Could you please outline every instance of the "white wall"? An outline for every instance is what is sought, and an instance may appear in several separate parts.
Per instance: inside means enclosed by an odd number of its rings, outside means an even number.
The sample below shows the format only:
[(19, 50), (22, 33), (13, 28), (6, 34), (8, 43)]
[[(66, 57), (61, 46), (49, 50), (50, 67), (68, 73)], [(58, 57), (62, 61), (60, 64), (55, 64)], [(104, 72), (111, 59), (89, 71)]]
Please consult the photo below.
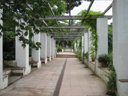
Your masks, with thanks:
[(121, 79), (127, 79), (128, 81), (128, 11), (125, 10), (128, 10), (128, 0), (114, 0), (113, 3), (113, 31), (113, 62), (116, 70), (117, 76), (117, 85), (118, 95), (121, 96), (128, 96), (128, 82), (123, 83), (118, 81)]

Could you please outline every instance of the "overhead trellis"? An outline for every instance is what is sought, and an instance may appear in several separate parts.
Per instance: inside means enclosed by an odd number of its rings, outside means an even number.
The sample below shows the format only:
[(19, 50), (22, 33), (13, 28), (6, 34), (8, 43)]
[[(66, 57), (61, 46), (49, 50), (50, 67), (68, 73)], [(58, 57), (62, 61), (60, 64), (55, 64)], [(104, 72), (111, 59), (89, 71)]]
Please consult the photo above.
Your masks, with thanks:
[[(112, 7), (112, 3), (103, 13), (102, 16), (91, 16), (85, 17), (87, 16), (90, 9), (93, 4), (94, 0), (83, 0), (85, 1), (89, 1), (90, 3), (86, 14), (84, 15), (86, 16), (71, 16), (71, 13), (70, 16), (58, 16), (59, 14), (56, 16), (56, 13), (52, 10), (55, 10), (52, 8), (56, 6), (51, 5), (49, 5), (53, 3), (49, 3), (52, 2), (56, 5), (60, 0), (41, 0), (40, 1), (36, 0), (26, 0), (28, 1), (22, 0), (1, 0), (0, 3), (0, 8), (4, 10), (3, 18), (2, 19), (4, 23), (3, 25), (0, 25), (0, 29), (1, 29), (4, 31), (0, 32), (1, 35), (2, 33), (3, 32), (7, 30), (14, 31), (15, 31), (15, 27), (14, 26), (20, 26), (21, 28), (21, 30), (16, 30), (15, 36), (20, 36), (20, 40), (23, 42), (23, 46), (27, 45), (25, 44), (30, 44), (30, 41), (25, 38), (24, 36), (28, 35), (28, 31), (32, 34), (31, 36), (35, 35), (33, 34), (30, 26), (33, 26), (34, 32), (36, 34), (40, 32), (45, 32), (54, 35), (58, 35), (56, 34), (61, 33), (62, 37), (64, 37), (63, 35), (71, 33), (73, 33), (67, 38), (71, 39), (69, 37), (72, 37), (78, 33), (78, 36), (84, 33), (84, 28), (86, 27), (80, 26), (71, 26), (69, 23), (69, 26), (61, 26), (61, 23), (57, 21), (60, 20), (86, 20), (95, 19), (99, 17), (106, 18), (110, 19), (113, 16), (104, 16), (104, 14)], [(81, 0), (62, 0), (60, 4), (64, 6), (66, 6), (61, 3), (65, 1), (68, 5), (69, 7), (67, 8), (69, 13), (73, 6), (76, 6), (81, 4)], [(10, 29), (5, 28), (6, 23), (10, 24), (7, 22), (9, 22), (12, 24), (7, 26), (12, 26), (14, 27), (8, 28)], [(71, 28), (80, 29), (77, 31), (69, 31), (65, 29), (73, 29)], [(26, 26), (24, 22), (18, 23), (20, 22), (18, 22), (21, 18), (26, 22), (28, 23)], [(22, 30), (26, 30), (26, 32), (22, 34)], [(50, 24), (49, 23), (52, 20), (55, 22)], [(39, 46), (35, 44), (35, 48)], [(63, 9), (67, 7), (64, 7), (60, 9), (62, 9)], [(55, 9), (57, 10), (61, 8), (59, 8)], [(79, 31), (82, 29), (83, 31)], [(47, 1), (51, 1), (49, 2)], [(56, 1), (57, 3), (55, 3)], [(73, 3), (74, 1), (75, 3)], [(74, 4), (76, 3), (76, 5)], [(60, 15), (62, 15), (61, 13)], [(15, 20), (14, 18), (15, 16)], [(17, 19), (18, 21), (16, 21)], [(63, 11), (64, 13), (64, 10)], [(69, 22), (70, 24), (70, 21)]]

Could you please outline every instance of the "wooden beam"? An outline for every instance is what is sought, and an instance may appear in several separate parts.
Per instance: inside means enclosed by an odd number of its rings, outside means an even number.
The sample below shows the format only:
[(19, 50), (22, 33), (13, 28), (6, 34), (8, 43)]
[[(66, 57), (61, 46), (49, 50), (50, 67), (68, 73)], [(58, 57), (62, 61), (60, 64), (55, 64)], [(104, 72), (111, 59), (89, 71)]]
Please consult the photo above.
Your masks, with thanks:
[(108, 7), (103, 13), (102, 15), (106, 15), (105, 14), (112, 6), (112, 2)]
[(75, 32), (72, 31), (68, 32), (42, 32), (45, 33), (88, 33), (86, 32)]
[(92, 0), (90, 4), (86, 13), (84, 16), (85, 17), (86, 17), (94, 1), (95, 0)]
[(86, 27), (84, 26), (42, 26), (42, 28), (51, 29), (61, 29), (59, 28), (64, 29), (84, 29)]
[(82, 16), (46, 16), (45, 18), (41, 18), (38, 20), (87, 20), (101, 18), (106, 18), (111, 19), (113, 17), (111, 15), (108, 15), (104, 16), (92, 16), (85, 18)]

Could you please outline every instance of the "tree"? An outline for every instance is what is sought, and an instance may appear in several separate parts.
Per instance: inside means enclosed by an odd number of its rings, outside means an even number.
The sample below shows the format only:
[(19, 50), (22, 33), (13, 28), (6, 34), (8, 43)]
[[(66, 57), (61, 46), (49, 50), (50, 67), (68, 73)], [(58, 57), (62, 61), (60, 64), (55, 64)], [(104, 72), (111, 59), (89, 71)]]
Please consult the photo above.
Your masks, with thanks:
[[(37, 19), (41, 18), (45, 18), (45, 16), (51, 16), (51, 13), (47, 5), (48, 1), (46, 0), (13, 0), (0, 0), (0, 9), (3, 9), (3, 15), (2, 19), (4, 23), (3, 25), (0, 25), (0, 29), (2, 29), (1, 33), (0, 31), (0, 37), (2, 34), (2, 32), (11, 31), (15, 32), (14, 36), (19, 36), (19, 40), (22, 42), (22, 46), (25, 47), (27, 43), (28, 44), (31, 44), (33, 48), (37, 49), (41, 47), (40, 46), (41, 44), (39, 42), (35, 43), (30, 39), (26, 39), (25, 36), (27, 36), (29, 31), (29, 34), (31, 34), (30, 37), (31, 38), (35, 35), (33, 34), (38, 34), (40, 32), (46, 30), (41, 28), (42, 24), (42, 22)], [(61, 15), (65, 12), (66, 8), (66, 3), (61, 1), (62, 2), (53, 1), (55, 2), (48, 2), (52, 5), (51, 6), (55, 13), (56, 16)], [(54, 24), (55, 26), (55, 21), (50, 22), (48, 21), (46, 22), (49, 24)], [(29, 26), (33, 26), (34, 33), (33, 31), (32, 33), (32, 28)], [(14, 29), (17, 27), (19, 27), (18, 29)], [(24, 30), (25, 32), (21, 31)]]
[(67, 5), (66, 13), (70, 13), (68, 12), (73, 9), (75, 7), (81, 5), (81, 1), (79, 0), (71, 0), (71, 6), (69, 7), (70, 2), (68, 1), (70, 0), (66, 0), (64, 1), (68, 4)]
[(108, 25), (108, 53), (111, 53), (113, 50), (113, 35), (112, 28), (112, 24), (110, 25)]

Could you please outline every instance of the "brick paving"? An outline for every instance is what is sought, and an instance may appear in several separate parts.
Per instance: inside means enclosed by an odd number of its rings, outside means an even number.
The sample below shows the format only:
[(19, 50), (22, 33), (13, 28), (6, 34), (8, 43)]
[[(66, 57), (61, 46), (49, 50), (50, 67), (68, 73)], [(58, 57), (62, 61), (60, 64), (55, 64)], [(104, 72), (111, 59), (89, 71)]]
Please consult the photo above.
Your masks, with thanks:
[[(33, 72), (17, 81), (6, 88), (0, 91), (0, 96), (53, 96), (54, 92), (56, 88), (57, 83), (63, 68), (66, 58), (56, 58), (46, 64), (42, 64), (44, 65), (40, 68), (34, 71)], [(77, 58), (67, 58), (67, 61), (64, 72), (62, 82), (60, 82), (60, 89), (56, 89), (59, 90), (59, 96), (105, 96), (106, 88), (104, 82), (100, 81), (98, 77), (94, 75), (92, 71), (89, 69), (84, 67), (86, 66), (80, 62)], [(70, 54), (69, 52), (68, 54)]]

